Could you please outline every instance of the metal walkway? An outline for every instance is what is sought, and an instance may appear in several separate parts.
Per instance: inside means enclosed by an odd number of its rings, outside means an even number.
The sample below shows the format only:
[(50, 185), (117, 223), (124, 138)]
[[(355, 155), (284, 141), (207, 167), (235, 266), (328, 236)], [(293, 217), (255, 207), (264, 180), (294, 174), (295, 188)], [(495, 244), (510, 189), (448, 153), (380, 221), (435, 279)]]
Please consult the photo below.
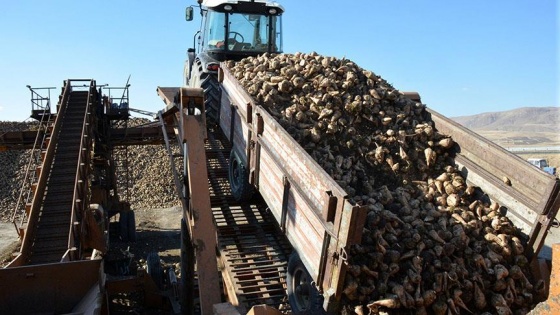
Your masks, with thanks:
[(285, 280), (288, 259), (292, 249), (288, 241), (278, 227), (275, 220), (267, 210), (267, 206), (258, 195), (250, 201), (242, 203), (236, 202), (232, 195), (228, 179), (228, 169), (231, 146), (221, 130), (209, 130), (206, 145), (207, 167), (209, 180), (212, 209), (218, 235), (218, 245), (225, 271), (224, 280), (228, 286), (230, 300), (244, 306), (248, 309), (254, 305), (265, 304), (276, 307), (282, 304), (288, 305), (286, 295)]
[[(217, 247), (220, 260), (219, 268), (222, 272), (222, 278), (227, 294), (227, 299), (234, 305), (245, 307), (248, 311), (253, 305), (264, 304), (276, 307), (282, 306), (289, 308), (287, 300), (285, 279), (287, 272), (287, 263), (292, 250), (290, 243), (281, 231), (263, 199), (258, 194), (248, 202), (237, 202), (232, 194), (228, 177), (229, 158), (232, 147), (220, 127), (207, 125), (204, 144), (208, 185), (210, 197), (210, 205), (217, 238)], [(158, 94), (167, 105), (165, 111), (168, 118), (164, 119), (161, 111), (159, 115), (163, 128), (175, 127), (180, 142), (181, 135), (177, 116), (172, 124), (164, 121), (178, 112), (179, 88), (166, 88), (158, 87)], [(174, 173), (175, 182), (179, 192), (183, 191), (180, 173), (177, 169), (173, 153), (170, 147), (170, 142), (166, 139), (166, 144)], [(215, 271), (198, 266), (198, 276), (202, 269), (210, 273)]]

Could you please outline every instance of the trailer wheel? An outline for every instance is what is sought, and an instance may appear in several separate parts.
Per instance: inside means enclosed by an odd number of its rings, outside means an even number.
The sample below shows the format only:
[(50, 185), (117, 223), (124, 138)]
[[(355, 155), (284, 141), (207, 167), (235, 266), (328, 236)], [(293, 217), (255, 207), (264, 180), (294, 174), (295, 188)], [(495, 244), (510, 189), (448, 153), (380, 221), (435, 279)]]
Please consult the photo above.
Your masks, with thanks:
[(232, 192), (233, 197), (238, 201), (244, 201), (248, 200), (252, 197), (254, 190), (250, 183), (248, 181), (248, 171), (241, 159), (236, 152), (232, 149), (230, 156), (229, 171), (229, 180)]
[(313, 283), (312, 279), (302, 262), (298, 254), (295, 251), (290, 257), (288, 264), (287, 277), (286, 276), (288, 298), (292, 312), (296, 314), (300, 312), (311, 310), (317, 310), (321, 309), (321, 297), (317, 289)]
[(207, 122), (214, 124), (218, 124), (219, 120), (219, 107), (221, 96), (221, 89), (218, 81), (216, 75), (212, 74), (206, 74), (206, 76), (201, 78), (201, 87), (204, 91), (205, 101), (205, 107)]
[(128, 237), (128, 241), (132, 242), (136, 242), (136, 226), (135, 215), (134, 211), (130, 210), (132, 211), (127, 211), (128, 215), (127, 222), (128, 222), (127, 231)]
[(149, 253), (146, 259), (147, 268), (147, 272), (151, 277), (155, 283), (157, 287), (161, 290), (163, 287), (163, 270), (161, 265), (160, 258), (157, 252), (153, 252)]
[(120, 237), (123, 242), (128, 242), (129, 238), (128, 227), (129, 229), (129, 224), (128, 220), (129, 215), (129, 211), (121, 211), (119, 214), (119, 229)]

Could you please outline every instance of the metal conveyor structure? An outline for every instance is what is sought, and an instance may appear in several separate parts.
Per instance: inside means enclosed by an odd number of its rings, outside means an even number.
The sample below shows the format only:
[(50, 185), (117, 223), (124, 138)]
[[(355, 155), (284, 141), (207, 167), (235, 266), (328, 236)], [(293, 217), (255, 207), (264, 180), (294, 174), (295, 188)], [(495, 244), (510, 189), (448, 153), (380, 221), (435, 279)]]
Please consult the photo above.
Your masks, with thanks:
[(92, 111), (97, 99), (95, 80), (66, 80), (57, 107), (57, 114), (52, 116), (47, 123), (44, 137), (35, 137), (39, 143), (34, 146), (40, 148), (40, 158), (35, 169), (30, 170), (38, 176), (30, 176), (35, 179), (30, 188), (29, 198), (23, 202), (25, 212), (18, 228), (22, 242), (19, 254), (6, 268), (0, 269), (0, 303), (4, 309), (16, 313), (29, 313), (46, 312), (63, 313), (75, 310), (75, 306), (93, 289), (100, 290), (98, 284), (101, 267), (101, 261), (94, 252), (106, 250), (103, 234), (99, 232), (95, 217), (89, 208), (89, 188), (90, 163), (94, 134), (94, 117)]

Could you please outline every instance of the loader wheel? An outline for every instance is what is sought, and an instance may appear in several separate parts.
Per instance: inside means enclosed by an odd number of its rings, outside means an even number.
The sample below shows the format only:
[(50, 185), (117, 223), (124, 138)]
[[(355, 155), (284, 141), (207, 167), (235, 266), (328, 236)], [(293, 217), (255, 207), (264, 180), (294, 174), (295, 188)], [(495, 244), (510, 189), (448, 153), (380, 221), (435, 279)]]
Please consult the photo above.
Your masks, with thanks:
[(298, 254), (295, 251), (290, 257), (288, 264), (287, 277), (286, 276), (288, 298), (292, 311), (295, 315), (300, 312), (311, 310), (320, 310), (322, 305), (321, 301), (321, 297), (317, 289), (314, 284), (312, 279), (302, 262)]
[(254, 190), (248, 181), (248, 171), (241, 159), (233, 148), (230, 154), (229, 173), (229, 180), (232, 192), (233, 197), (238, 201), (246, 201), (252, 198)]
[(157, 287), (161, 290), (163, 287), (163, 270), (161, 265), (160, 258), (157, 252), (153, 252), (149, 253), (146, 259), (147, 268), (147, 272), (151, 277), (155, 283)]
[(219, 109), (221, 98), (221, 90), (220, 85), (215, 74), (207, 74), (205, 77), (201, 78), (201, 87), (204, 92), (205, 100), (204, 104), (206, 113), (207, 123), (212, 124), (219, 124)]

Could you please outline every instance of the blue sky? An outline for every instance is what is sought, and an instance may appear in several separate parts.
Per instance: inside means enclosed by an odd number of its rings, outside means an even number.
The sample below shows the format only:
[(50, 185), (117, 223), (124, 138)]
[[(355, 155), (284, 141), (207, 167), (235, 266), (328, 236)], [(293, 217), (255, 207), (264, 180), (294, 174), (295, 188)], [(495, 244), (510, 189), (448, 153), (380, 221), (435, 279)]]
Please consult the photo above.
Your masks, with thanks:
[[(495, 0), (443, 1), (396, 0), (390, 1), (355, 0), (349, 1), (285, 0), (280, 2), (286, 9), (283, 19), (284, 33), (284, 51), (288, 53), (315, 51), (324, 55), (348, 58), (364, 68), (375, 72), (403, 91), (418, 91), (428, 106), (448, 116), (459, 116), (531, 106), (559, 106), (559, 21), (560, 9), (556, 0)], [(185, 6), (196, 4), (196, 0), (134, 1), (130, 0), (98, 1), (57, 0), (45, 1), (19, 0), (5, 2), (0, 13), (0, 120), (24, 121), (30, 114), (30, 91), (24, 86), (41, 87), (58, 87), (50, 96), (56, 101), (63, 80), (70, 78), (95, 78), (100, 85), (122, 86), (131, 74), (131, 107), (152, 111), (158, 111), (163, 105), (155, 91), (157, 86), (178, 86), (182, 84), (183, 67), (187, 48), (192, 46), (194, 34), (200, 25), (198, 14), (193, 22), (184, 21)]]

